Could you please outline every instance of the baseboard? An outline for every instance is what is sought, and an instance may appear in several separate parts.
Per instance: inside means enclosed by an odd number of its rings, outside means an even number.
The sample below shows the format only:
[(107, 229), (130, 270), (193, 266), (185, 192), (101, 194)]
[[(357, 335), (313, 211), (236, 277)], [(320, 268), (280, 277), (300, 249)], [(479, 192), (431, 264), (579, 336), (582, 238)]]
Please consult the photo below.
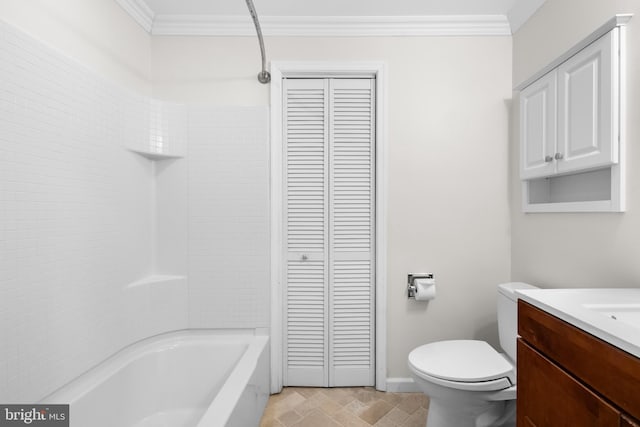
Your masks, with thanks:
[(386, 392), (420, 392), (418, 387), (412, 378), (387, 378), (387, 383)]

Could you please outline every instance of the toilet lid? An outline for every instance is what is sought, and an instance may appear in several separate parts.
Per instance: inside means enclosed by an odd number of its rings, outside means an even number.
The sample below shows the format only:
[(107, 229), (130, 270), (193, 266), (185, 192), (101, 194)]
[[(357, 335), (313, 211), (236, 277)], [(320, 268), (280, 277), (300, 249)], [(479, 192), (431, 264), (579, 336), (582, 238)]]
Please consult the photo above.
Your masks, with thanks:
[(413, 350), (409, 355), (409, 363), (417, 371), (432, 377), (458, 382), (484, 382), (513, 376), (514, 366), (488, 344), (484, 341), (470, 340), (454, 340), (435, 342), (421, 346)]

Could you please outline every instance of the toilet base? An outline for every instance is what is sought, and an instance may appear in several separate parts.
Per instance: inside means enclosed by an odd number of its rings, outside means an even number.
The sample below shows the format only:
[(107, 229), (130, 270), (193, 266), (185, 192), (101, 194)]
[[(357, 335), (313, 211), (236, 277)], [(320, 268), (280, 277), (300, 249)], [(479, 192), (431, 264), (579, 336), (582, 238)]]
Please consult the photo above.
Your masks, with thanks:
[(508, 407), (512, 406), (515, 410), (515, 401), (469, 401), (461, 402), (459, 401), (443, 400), (431, 398), (428, 412), (427, 427), (500, 427), (515, 426), (515, 411)]
[(516, 409), (515, 390), (484, 391), (469, 391), (445, 387), (426, 380), (414, 374), (414, 379), (420, 390), (430, 398), (427, 421), (427, 427), (515, 427)]

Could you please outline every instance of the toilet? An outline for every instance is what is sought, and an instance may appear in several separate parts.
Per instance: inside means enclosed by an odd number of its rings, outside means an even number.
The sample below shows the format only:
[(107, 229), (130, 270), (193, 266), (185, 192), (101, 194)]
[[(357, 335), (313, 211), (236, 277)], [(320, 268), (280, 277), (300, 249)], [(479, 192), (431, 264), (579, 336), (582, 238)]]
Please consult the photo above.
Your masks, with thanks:
[(427, 423), (427, 427), (515, 427), (517, 308), (516, 290), (537, 288), (525, 283), (515, 282), (498, 285), (498, 325), (500, 346), (506, 353), (500, 353), (484, 341), (472, 340), (453, 340), (430, 343), (416, 348), (408, 355), (408, 364), (417, 385), (430, 399)]

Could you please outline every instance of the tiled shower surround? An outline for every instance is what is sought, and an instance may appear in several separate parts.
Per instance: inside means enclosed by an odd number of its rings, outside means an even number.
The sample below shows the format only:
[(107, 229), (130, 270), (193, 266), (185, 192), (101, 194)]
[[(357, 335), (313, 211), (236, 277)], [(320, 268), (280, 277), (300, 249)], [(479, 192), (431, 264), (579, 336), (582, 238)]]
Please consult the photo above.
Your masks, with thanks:
[(194, 106), (189, 108), (188, 181), (188, 225), (189, 322), (191, 327), (204, 328), (214, 326), (224, 328), (267, 328), (269, 318), (269, 178), (268, 109), (264, 107), (218, 107)]
[[(268, 326), (268, 174), (267, 109), (189, 107), (157, 101), (110, 83), (94, 72), (0, 21), (0, 402), (35, 402), (128, 344), (157, 333), (190, 327), (225, 328), (260, 328)], [(153, 161), (132, 152), (127, 148), (186, 156), (182, 158)]]

